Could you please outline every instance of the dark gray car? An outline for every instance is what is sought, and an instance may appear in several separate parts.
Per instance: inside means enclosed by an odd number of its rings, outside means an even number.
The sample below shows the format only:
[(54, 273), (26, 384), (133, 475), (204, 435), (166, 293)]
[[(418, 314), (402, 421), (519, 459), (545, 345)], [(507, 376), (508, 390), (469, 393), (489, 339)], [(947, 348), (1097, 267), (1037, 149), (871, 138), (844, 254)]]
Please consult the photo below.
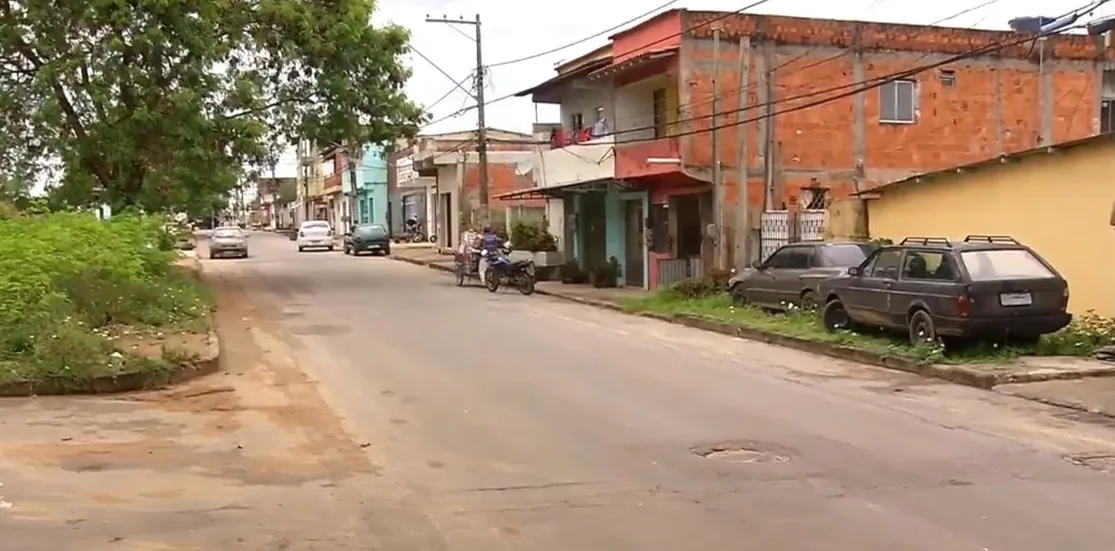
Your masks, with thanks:
[(814, 309), (818, 304), (817, 285), (820, 281), (845, 274), (849, 267), (860, 265), (874, 249), (871, 245), (864, 243), (803, 242), (786, 245), (775, 251), (766, 261), (753, 264), (752, 268), (734, 276), (729, 281), (729, 289), (736, 304), (754, 304), (768, 309), (785, 310), (793, 306)]

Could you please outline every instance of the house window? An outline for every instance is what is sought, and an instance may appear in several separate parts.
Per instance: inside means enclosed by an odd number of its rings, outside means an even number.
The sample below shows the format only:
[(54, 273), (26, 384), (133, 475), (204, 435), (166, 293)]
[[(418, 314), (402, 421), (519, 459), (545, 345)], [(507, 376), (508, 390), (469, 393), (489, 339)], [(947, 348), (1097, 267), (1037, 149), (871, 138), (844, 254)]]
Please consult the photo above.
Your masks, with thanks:
[(1106, 99), (1101, 101), (1100, 129), (1101, 133), (1108, 133), (1115, 132), (1115, 99)]
[(945, 87), (951, 87), (955, 86), (956, 80), (956, 75), (954, 70), (946, 70), (942, 69), (940, 72), (940, 80), (941, 84)]
[(887, 123), (915, 123), (915, 104), (916, 82), (909, 80), (896, 80), (885, 84), (880, 87), (880, 122)]
[(665, 88), (661, 88), (654, 91), (652, 97), (654, 137), (659, 138), (665, 137), (667, 133), (667, 101)]

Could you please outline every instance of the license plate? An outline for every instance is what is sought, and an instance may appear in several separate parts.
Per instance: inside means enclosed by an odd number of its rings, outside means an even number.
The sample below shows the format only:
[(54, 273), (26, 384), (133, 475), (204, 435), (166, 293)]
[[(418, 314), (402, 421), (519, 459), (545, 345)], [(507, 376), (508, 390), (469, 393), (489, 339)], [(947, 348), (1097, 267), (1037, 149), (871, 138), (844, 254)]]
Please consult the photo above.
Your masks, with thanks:
[(1000, 302), (1002, 306), (1027, 306), (1032, 305), (1032, 293), (1024, 292), (1022, 293), (1000, 293)]

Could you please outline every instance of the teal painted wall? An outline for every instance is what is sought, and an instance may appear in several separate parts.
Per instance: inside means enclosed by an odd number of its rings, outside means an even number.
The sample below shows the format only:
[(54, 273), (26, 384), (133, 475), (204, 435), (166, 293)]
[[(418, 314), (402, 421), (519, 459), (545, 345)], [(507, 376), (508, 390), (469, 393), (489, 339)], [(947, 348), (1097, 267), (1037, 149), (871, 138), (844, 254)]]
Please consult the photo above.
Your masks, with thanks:
[(362, 223), (372, 223), (386, 225), (388, 220), (387, 162), (383, 149), (377, 146), (365, 146), (361, 160), (361, 164), (356, 173), (355, 197), (356, 201), (356, 219)]

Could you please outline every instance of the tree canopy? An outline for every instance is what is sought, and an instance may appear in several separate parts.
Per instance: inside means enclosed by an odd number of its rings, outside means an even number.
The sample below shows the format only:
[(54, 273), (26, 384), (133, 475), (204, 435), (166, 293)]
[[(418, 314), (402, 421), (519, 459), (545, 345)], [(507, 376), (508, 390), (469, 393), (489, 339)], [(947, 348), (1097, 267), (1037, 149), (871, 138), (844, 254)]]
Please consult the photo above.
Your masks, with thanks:
[(416, 133), (424, 112), (405, 97), (403, 87), (410, 74), (400, 60), (408, 46), (409, 32), (397, 26), (372, 26), (373, 0), (85, 0), (77, 3), (52, 0), (0, 0), (0, 180), (21, 179), (61, 160), (61, 195), (75, 202), (99, 199), (119, 206), (136, 205), (151, 209), (206, 204), (234, 185), (245, 163), (273, 164), (277, 143), (294, 144), (300, 138), (319, 143), (384, 143)]

